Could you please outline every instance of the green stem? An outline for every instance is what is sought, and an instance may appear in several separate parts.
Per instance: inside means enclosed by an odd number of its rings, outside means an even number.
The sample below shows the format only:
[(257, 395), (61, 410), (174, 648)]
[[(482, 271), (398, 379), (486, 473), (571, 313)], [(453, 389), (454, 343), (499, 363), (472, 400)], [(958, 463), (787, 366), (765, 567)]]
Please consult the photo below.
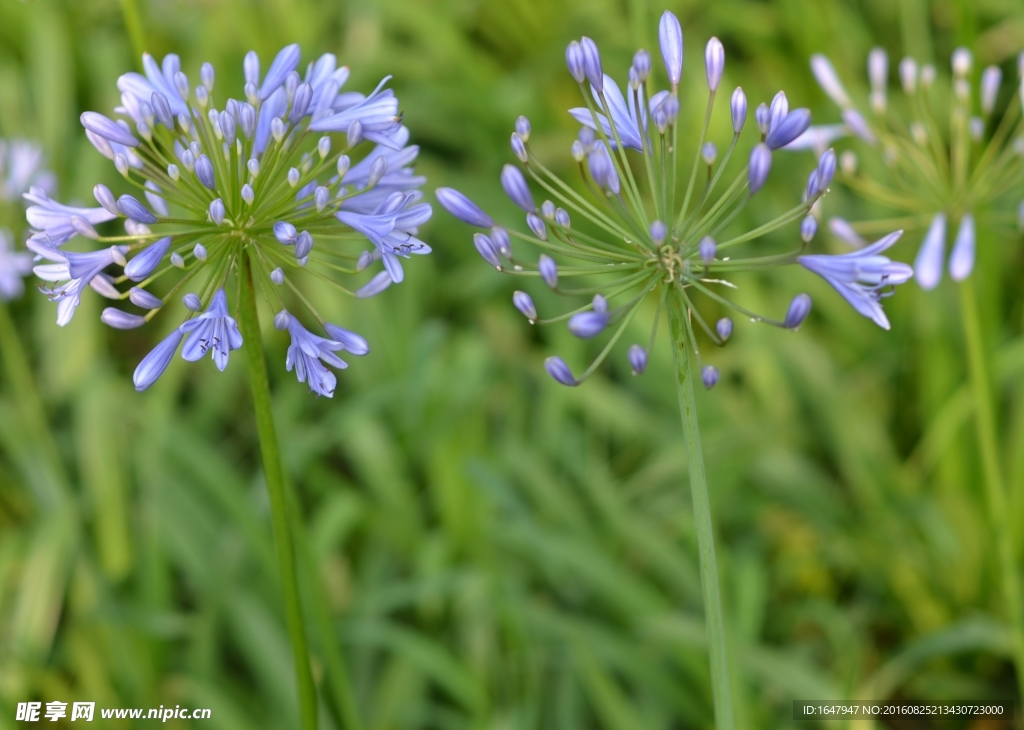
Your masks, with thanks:
[(734, 730), (735, 725), (731, 695), (725, 632), (714, 543), (713, 527), (695, 403), (690, 357), (686, 347), (685, 313), (681, 297), (675, 292), (670, 292), (667, 310), (677, 375), (677, 387), (684, 434), (686, 441), (690, 487), (693, 505), (708, 645), (716, 726), (717, 730)]
[(317, 698), (312, 676), (296, 571), (295, 551), (289, 521), (285, 481), (273, 419), (268, 378), (256, 305), (255, 285), (249, 257), (243, 255), (241, 297), (239, 316), (249, 372), (263, 464), (270, 503), (274, 537), (284, 597), (285, 616), (292, 647), (298, 690), (300, 711), (303, 730), (315, 730), (317, 726)]
[(47, 423), (44, 405), (35, 384), (30, 365), (6, 303), (0, 301), (0, 351), (11, 387), (11, 394), (14, 398), (26, 427), (46, 463), (63, 485), (67, 483), (62, 460)]
[(121, 0), (122, 11), (122, 15), (126, 30), (130, 40), (135, 57), (135, 61), (137, 65), (141, 64), (143, 53), (147, 50), (146, 45), (145, 36), (138, 7), (135, 0)]
[(1009, 515), (1000, 459), (994, 407), (976, 294), (972, 278), (968, 277), (959, 287), (964, 331), (968, 355), (969, 373), (975, 401), (975, 422), (984, 476), (986, 501), (995, 542), (1006, 612), (1010, 623), (1013, 659), (1015, 666), (1020, 696), (1024, 699), (1024, 609), (1021, 602), (1021, 590), (1008, 519)]

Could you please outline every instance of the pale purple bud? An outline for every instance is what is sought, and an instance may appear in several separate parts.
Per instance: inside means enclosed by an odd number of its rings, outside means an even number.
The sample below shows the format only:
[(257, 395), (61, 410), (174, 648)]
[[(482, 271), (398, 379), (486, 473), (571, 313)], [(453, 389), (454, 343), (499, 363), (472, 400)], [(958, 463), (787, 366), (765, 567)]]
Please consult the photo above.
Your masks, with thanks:
[(706, 165), (711, 166), (714, 164), (717, 156), (717, 148), (715, 144), (709, 141), (702, 146), (701, 153), (702, 158)]
[(586, 156), (585, 148), (579, 140), (574, 140), (571, 146), (570, 151), (572, 158), (578, 163), (583, 161)]
[(661, 17), (659, 24), (659, 43), (667, 74), (671, 84), (676, 87), (680, 82), (683, 62), (683, 38), (681, 28), (678, 20), (674, 14), (666, 10)]
[(505, 164), (502, 170), (500, 178), (503, 189), (511, 200), (525, 211), (530, 212), (536, 208), (526, 180), (521, 171), (516, 167), (510, 164)]
[(713, 388), (717, 383), (719, 379), (719, 372), (717, 368), (711, 365), (703, 366), (701, 376), (704, 387), (709, 390)]
[(127, 313), (112, 307), (106, 307), (101, 314), (101, 321), (111, 327), (117, 329), (125, 330), (138, 328), (146, 324), (146, 317)]
[(261, 168), (259, 160), (255, 158), (250, 158), (247, 162), (247, 168), (251, 176), (254, 178), (258, 177)]
[(705, 236), (700, 240), (698, 247), (698, 251), (700, 259), (706, 266), (712, 264), (715, 258), (717, 251), (717, 245), (714, 239), (710, 236)]
[(84, 128), (106, 139), (119, 144), (131, 147), (139, 146), (139, 141), (126, 129), (104, 115), (96, 112), (87, 111), (80, 114), (80, 120)]
[(169, 259), (171, 264), (177, 268), (181, 269), (185, 268), (184, 260), (182, 256), (177, 252), (172, 252)]
[(811, 310), (811, 297), (805, 293), (801, 293), (794, 298), (789, 306), (783, 325), (787, 329), (797, 329), (803, 322)]
[(297, 259), (307, 258), (313, 246), (314, 241), (312, 235), (306, 231), (302, 231), (296, 239), (294, 252)]
[(238, 117), (238, 123), (241, 128), (242, 132), (246, 139), (251, 139), (255, 131), (256, 123), (256, 116), (254, 107), (247, 103), (240, 106)]
[(235, 143), (236, 137), (236, 120), (231, 114), (225, 111), (220, 113), (218, 119), (220, 128), (225, 141), (230, 145)]
[(296, 125), (305, 115), (308, 110), (313, 93), (312, 86), (307, 82), (299, 85), (295, 92), (291, 110), (289, 116), (289, 122)]
[(656, 220), (651, 223), (649, 231), (653, 242), (656, 246), (661, 246), (664, 242), (667, 236), (667, 227), (663, 221)]
[(526, 219), (529, 227), (536, 237), (543, 241), (547, 241), (547, 229), (545, 224), (541, 218), (532, 212), (527, 214)]
[(836, 167), (836, 156), (834, 150), (830, 148), (820, 158), (817, 170), (818, 174), (817, 189), (818, 192), (824, 192), (833, 179)]
[(297, 230), (294, 225), (286, 221), (279, 221), (274, 224), (273, 229), (274, 234), (278, 241), (285, 245), (294, 245), (297, 235)]
[(488, 236), (482, 233), (475, 233), (473, 238), (474, 244), (478, 252), (485, 261), (500, 271), (502, 268), (502, 263), (498, 251)]
[(225, 207), (221, 198), (217, 198), (210, 203), (208, 210), (211, 221), (218, 226), (223, 223), (225, 216)]
[(873, 144), (877, 141), (875, 136), (861, 114), (854, 109), (850, 108), (843, 111), (842, 115), (844, 122), (851, 132), (868, 143)]
[(175, 126), (175, 119), (166, 96), (160, 92), (154, 91), (151, 97), (151, 104), (154, 112), (157, 118), (166, 128), (173, 131)]
[(528, 154), (522, 137), (517, 132), (513, 132), (511, 136), (511, 147), (514, 153), (519, 160), (525, 164), (528, 160)]
[(716, 91), (721, 81), (724, 69), (725, 57), (724, 48), (720, 40), (713, 36), (707, 43), (705, 52), (706, 74), (708, 86), (711, 91)]
[(566, 62), (571, 75), (577, 83), (582, 83), (586, 77), (585, 63), (582, 49), (578, 41), (575, 40), (570, 42), (566, 50)]
[(768, 132), (771, 116), (768, 104), (762, 103), (758, 105), (755, 111), (755, 120), (762, 137), (766, 136)]
[(245, 183), (241, 189), (241, 196), (243, 200), (247, 205), (251, 205), (254, 200), (254, 191), (252, 187), (249, 183)]
[(778, 149), (787, 145), (806, 131), (811, 121), (811, 112), (807, 109), (796, 109), (776, 122), (773, 116), (773, 122), (765, 141), (770, 149)]
[(196, 87), (195, 92), (195, 97), (200, 108), (205, 109), (209, 102), (209, 91), (202, 85)]
[(163, 306), (163, 301), (145, 290), (138, 287), (132, 287), (129, 292), (129, 300), (138, 307), (145, 309), (157, 309)]
[(551, 377), (559, 383), (573, 388), (579, 384), (574, 377), (568, 365), (560, 357), (552, 356), (546, 359), (544, 364), (546, 370)]
[(376, 275), (365, 285), (355, 292), (356, 298), (369, 298), (378, 295), (391, 285), (392, 280), (390, 275), (386, 270), (380, 272)]
[(588, 127), (584, 126), (579, 129), (578, 135), (578, 139), (582, 145), (585, 151), (589, 152), (596, 141), (596, 134), (594, 130)]
[(560, 207), (556, 209), (555, 216), (555, 222), (559, 225), (565, 228), (569, 228), (571, 225), (571, 221), (570, 216), (566, 210)]
[(370, 251), (364, 250), (360, 254), (356, 264), (356, 268), (357, 272), (361, 272), (370, 266), (373, 262), (373, 255)]
[(754, 147), (750, 156), (748, 177), (750, 193), (753, 195), (764, 185), (770, 171), (772, 160), (771, 151), (766, 144), (762, 143)]
[(439, 203), (451, 214), (465, 223), (482, 228), (491, 228), (494, 224), (493, 220), (464, 194), (452, 188), (443, 187), (435, 190), (435, 195)]
[(387, 157), (383, 155), (378, 155), (371, 164), (368, 174), (366, 187), (369, 188), (377, 185), (386, 173), (388, 164)]
[(773, 98), (769, 108), (770, 113), (768, 127), (769, 135), (775, 128), (789, 113), (789, 108), (788, 99), (784, 91), (779, 91)]
[(173, 332), (152, 350), (140, 363), (134, 372), (133, 379), (136, 390), (141, 392), (152, 386), (163, 373), (171, 361), (181, 341), (183, 334), (180, 328), (176, 328)]
[(819, 189), (818, 179), (819, 177), (818, 170), (816, 169), (811, 171), (805, 191), (804, 199), (805, 201), (815, 197), (818, 193)]
[(1000, 68), (996, 66), (988, 66), (982, 73), (980, 89), (981, 99), (981, 108), (984, 115), (988, 116), (993, 112), (995, 105), (1001, 80), (1002, 73)]
[(173, 240), (169, 237), (165, 237), (148, 246), (127, 262), (124, 272), (128, 279), (135, 281), (141, 281), (147, 278), (157, 267), (167, 252)]
[(318, 186), (314, 192), (314, 201), (317, 212), (322, 212), (328, 204), (330, 190), (325, 186)]
[(187, 100), (189, 96), (189, 82), (187, 77), (182, 71), (177, 71), (173, 76), (173, 83), (176, 90), (181, 97), (183, 99)]
[(528, 142), (531, 131), (531, 125), (528, 118), (522, 115), (520, 115), (515, 122), (515, 133), (519, 135), (523, 142)]
[(595, 294), (592, 300), (592, 306), (595, 312), (601, 313), (603, 314), (608, 312), (608, 303), (605, 297), (600, 294)]
[(634, 376), (641, 375), (646, 369), (648, 358), (648, 354), (646, 349), (637, 344), (632, 344), (628, 351), (628, 359)]
[(973, 269), (975, 258), (975, 244), (976, 240), (974, 216), (969, 213), (963, 216), (949, 261), (949, 270), (951, 278), (955, 281), (962, 281), (968, 277)]
[(204, 262), (207, 260), (207, 250), (203, 244), (199, 243), (194, 245), (193, 253), (194, 257), (198, 260)]
[(503, 256), (510, 257), (512, 256), (510, 239), (507, 230), (499, 226), (493, 226), (490, 237), (495, 247)]
[[(275, 141), (280, 142), (283, 140), (286, 132), (286, 127), (282, 118), (278, 117), (274, 117), (271, 121), (271, 134)], [(352, 124), (358, 123), (358, 119), (357, 121)]]
[(649, 76), (651, 69), (651, 58), (649, 53), (645, 50), (641, 49), (634, 54), (632, 68), (634, 70), (637, 80), (642, 83), (646, 81)]
[(603, 146), (597, 148), (589, 154), (588, 158), (589, 168), (595, 183), (600, 187), (607, 187), (610, 174), (612, 170), (612, 163)]
[(275, 315), (274, 322), (275, 329), (282, 331), (287, 329), (291, 321), (291, 315), (286, 310), (282, 310)]
[(668, 124), (674, 124), (678, 116), (680, 106), (678, 97), (674, 96), (668, 96), (662, 103), (660, 107), (664, 112)]
[(809, 215), (802, 221), (800, 229), (801, 238), (804, 243), (809, 243), (815, 236), (817, 229), (817, 221), (813, 216)]
[(343, 345), (345, 351), (355, 356), (363, 356), (369, 353), (370, 349), (366, 340), (361, 335), (331, 323), (324, 323), (324, 329), (329, 338)]
[(114, 162), (116, 170), (123, 176), (127, 177), (130, 170), (127, 158), (123, 153), (116, 153), (114, 156)]
[(515, 306), (528, 320), (533, 325), (537, 319), (537, 312), (533, 300), (527, 293), (520, 291), (515, 291), (513, 295), (513, 302)]
[(328, 136), (322, 136), (318, 142), (317, 148), (318, 154), (323, 161), (329, 154), (331, 149), (331, 138)]
[(553, 202), (549, 200), (545, 200), (542, 204), (541, 209), (541, 213), (543, 217), (549, 221), (554, 219), (555, 213), (556, 208)]
[(748, 108), (746, 95), (741, 87), (737, 87), (734, 91), (731, 98), (731, 116), (733, 129), (735, 134), (739, 134), (744, 126), (747, 115)]
[(968, 49), (961, 47), (954, 50), (952, 57), (952, 68), (954, 76), (961, 78), (967, 77), (971, 71), (972, 63), (972, 55)]
[(214, 169), (211, 161), (205, 154), (201, 154), (196, 161), (195, 166), (195, 173), (200, 182), (207, 188), (212, 190), (215, 188)]
[(197, 294), (189, 292), (183, 296), (182, 301), (185, 307), (191, 311), (198, 312), (202, 310), (202, 303)]
[(117, 206), (115, 198), (109, 188), (105, 185), (101, 184), (97, 184), (93, 189), (94, 197), (99, 204), (108, 212), (120, 217), (121, 213)]
[(556, 262), (549, 256), (545, 254), (540, 254), (538, 262), (538, 269), (541, 279), (551, 288), (556, 290), (558, 281), (558, 271)]
[(571, 333), (577, 337), (585, 339), (591, 338), (599, 334), (607, 327), (609, 320), (609, 314), (601, 312), (590, 311), (575, 314), (569, 319), (568, 326)]
[(202, 64), (200, 71), (200, 78), (201, 82), (208, 92), (212, 92), (214, 87), (215, 73), (214, 67), (210, 63), (206, 62)]
[(716, 324), (716, 331), (719, 337), (723, 342), (728, 341), (731, 336), (733, 329), (733, 321), (727, 317), (723, 317), (718, 320)]
[(597, 45), (592, 39), (584, 36), (580, 42), (586, 76), (590, 83), (599, 94), (603, 92), (603, 81), (604, 77), (600, 55)]
[(884, 92), (887, 85), (888, 75), (888, 56), (884, 49), (876, 47), (869, 52), (867, 64), (869, 82), (871, 87), (874, 92)]
[(288, 171), (286, 177), (288, 182), (291, 187), (296, 187), (300, 181), (301, 175), (300, 171), (296, 167), (291, 167)]
[(158, 222), (158, 219), (143, 205), (135, 198), (130, 195), (126, 194), (117, 199), (117, 207), (122, 214), (136, 222), (146, 224), (153, 224)]
[(917, 88), (918, 68), (917, 62), (913, 58), (905, 57), (900, 62), (898, 69), (902, 87), (907, 96), (915, 93)]

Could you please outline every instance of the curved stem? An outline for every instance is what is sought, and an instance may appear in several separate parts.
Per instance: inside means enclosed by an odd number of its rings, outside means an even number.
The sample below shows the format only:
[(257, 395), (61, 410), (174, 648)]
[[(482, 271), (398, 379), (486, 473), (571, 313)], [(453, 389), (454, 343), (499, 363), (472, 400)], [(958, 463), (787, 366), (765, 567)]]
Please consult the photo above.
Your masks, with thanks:
[(1005, 608), (1010, 625), (1013, 657), (1020, 695), (1024, 699), (1024, 609), (1021, 602), (1021, 591), (1018, 568), (1015, 564), (1012, 537), (1008, 520), (1009, 515), (1000, 459), (995, 413), (976, 295), (972, 278), (968, 277), (959, 287), (964, 332), (967, 349), (970, 378), (975, 402), (975, 424), (982, 462), (989, 519), (995, 542)]
[(686, 443), (690, 485), (698, 547), (702, 592), (709, 652), (714, 707), (717, 730), (734, 730), (735, 724), (731, 694), (724, 621), (721, 602), (711, 513), (697, 417), (690, 360), (686, 347), (685, 314), (683, 302), (677, 292), (670, 292), (667, 310), (677, 376), (677, 386), (681, 415)]
[(256, 305), (255, 283), (249, 258), (243, 255), (241, 297), (239, 316), (245, 348), (266, 482), (269, 496), (275, 545), (283, 591), (286, 622), (292, 648), (298, 691), (302, 730), (315, 730), (317, 726), (317, 699), (311, 671), (306, 635), (299, 595), (294, 544), (289, 522), (285, 480), (273, 421), (268, 376), (263, 351)]

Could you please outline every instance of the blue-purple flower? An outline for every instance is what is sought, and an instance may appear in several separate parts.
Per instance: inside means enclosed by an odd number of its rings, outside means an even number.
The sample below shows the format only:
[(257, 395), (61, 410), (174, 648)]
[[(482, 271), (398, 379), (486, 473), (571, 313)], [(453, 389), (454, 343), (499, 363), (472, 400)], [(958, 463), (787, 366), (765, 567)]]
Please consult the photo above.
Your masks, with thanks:
[[(357, 356), (370, 350), (361, 337), (328, 322), (301, 292), (307, 280), (318, 279), (334, 285), (339, 293), (360, 298), (374, 296), (405, 277), (401, 258), (430, 252), (430, 247), (416, 236), (432, 212), (419, 189), (426, 180), (412, 169), (418, 153), (402, 123), (398, 102), (384, 78), (369, 95), (344, 89), (350, 71), (327, 53), (299, 73), (300, 50), (294, 43), (281, 50), (265, 70), (256, 52), (245, 55), (243, 93), (216, 103), (214, 67), (202, 64), (194, 87), (173, 53), (159, 64), (148, 54), (143, 55), (143, 73), (128, 72), (117, 80), (122, 102), (112, 115), (90, 110), (80, 116), (87, 137), (127, 181), (119, 195), (103, 184), (93, 188), (97, 207), (70, 207), (51, 199), (46, 189), (34, 188), (25, 195), (32, 233), (28, 246), (40, 261), (34, 272), (48, 284), (41, 289), (58, 305), (58, 324), (68, 324), (88, 287), (122, 305), (106, 307), (100, 319), (118, 330), (143, 326), (167, 306), (183, 300), (185, 321), (140, 363), (134, 379), (139, 391), (152, 386), (180, 347), (184, 360), (195, 361), (209, 354), (219, 370), (227, 368), (230, 352), (243, 345), (229, 297), (241, 279), (251, 277), (274, 312), (287, 312), (292, 343), (286, 365), (318, 395), (332, 395), (337, 381), (321, 365), (345, 366), (332, 352), (345, 349)], [(303, 306), (328, 333), (324, 338), (305, 330), (295, 312)], [(63, 251), (64, 244), (76, 235), (96, 242), (98, 249), (84, 253)], [(339, 273), (361, 277), (357, 285), (347, 289), (334, 280)], [(122, 235), (111, 227), (115, 219), (125, 227)]]
[(909, 281), (914, 274), (913, 269), (907, 264), (892, 261), (882, 254), (900, 238), (903, 232), (897, 231), (862, 249), (850, 253), (834, 255), (817, 254), (800, 256), (798, 260), (801, 265), (825, 279), (832, 286), (862, 315), (871, 319), (882, 328), (888, 330), (890, 325), (879, 300), (892, 291), (893, 286)]

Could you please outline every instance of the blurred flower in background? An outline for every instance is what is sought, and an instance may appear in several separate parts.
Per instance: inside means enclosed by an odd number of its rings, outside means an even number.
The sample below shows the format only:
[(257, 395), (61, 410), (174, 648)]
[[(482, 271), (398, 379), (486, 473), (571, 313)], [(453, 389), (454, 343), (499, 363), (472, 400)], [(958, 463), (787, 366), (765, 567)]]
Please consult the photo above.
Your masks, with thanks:
[(31, 273), (33, 256), (28, 252), (20, 249), (16, 244), (16, 231), (21, 229), (19, 222), (24, 219), (20, 211), (22, 204), (21, 196), (32, 187), (45, 192), (52, 192), (55, 188), (55, 176), (49, 171), (44, 169), (44, 152), (40, 145), (24, 140), (0, 140), (0, 208), (3, 212), (3, 217), (0, 221), (0, 300), (8, 301), (20, 297), (24, 291), (23, 278)]
[[(117, 121), (92, 110), (80, 116), (87, 138), (137, 192), (117, 196), (104, 184), (95, 185), (96, 208), (69, 207), (52, 200), (44, 188), (33, 187), (25, 197), (32, 203), (26, 214), (34, 232), (27, 244), (45, 263), (35, 267), (35, 274), (51, 284), (43, 290), (57, 305), (57, 323), (63, 326), (70, 322), (87, 287), (114, 301), (127, 301), (131, 308), (106, 307), (100, 319), (115, 329), (134, 329), (148, 323), (172, 298), (194, 287), (181, 298), (188, 316), (135, 370), (136, 390), (148, 389), (163, 373), (183, 341), (182, 357), (195, 361), (210, 353), (219, 370), (227, 368), (230, 352), (242, 346), (242, 337), (229, 311), (228, 292), (238, 290), (243, 279), (254, 278), (278, 325), (293, 336), (286, 366), (317, 395), (333, 396), (337, 377), (326, 367), (347, 368), (335, 351), (365, 356), (369, 349), (364, 338), (325, 320), (302, 292), (303, 276), (327, 281), (345, 295), (370, 298), (405, 277), (401, 259), (431, 251), (415, 234), (431, 216), (431, 205), (419, 202), (423, 180), (411, 169), (418, 152), (401, 121), (397, 100), (384, 79), (370, 95), (342, 90), (350, 72), (329, 53), (309, 64), (303, 77), (296, 71), (301, 53), (296, 43), (281, 50), (264, 75), (254, 51), (245, 56), (243, 99), (227, 98), (219, 110), (214, 99), (215, 72), (211, 63), (201, 65), (198, 84), (192, 87), (175, 54), (165, 56), (160, 66), (148, 53), (142, 58), (145, 75), (130, 71), (117, 81), (122, 100)], [(384, 268), (353, 291), (333, 281), (335, 273), (355, 275), (371, 267), (381, 261)], [(310, 335), (300, 324), (287, 301), (307, 311), (324, 328), (327, 338)], [(62, 250), (65, 243), (77, 235), (107, 247), (83, 253)], [(100, 233), (103, 223), (123, 220), (125, 235)], [(149, 290), (164, 279), (175, 279), (160, 297)], [(374, 145), (356, 162), (348, 155), (365, 143)], [(368, 240), (373, 247), (359, 252), (358, 245)], [(107, 273), (117, 266), (123, 274)]]

